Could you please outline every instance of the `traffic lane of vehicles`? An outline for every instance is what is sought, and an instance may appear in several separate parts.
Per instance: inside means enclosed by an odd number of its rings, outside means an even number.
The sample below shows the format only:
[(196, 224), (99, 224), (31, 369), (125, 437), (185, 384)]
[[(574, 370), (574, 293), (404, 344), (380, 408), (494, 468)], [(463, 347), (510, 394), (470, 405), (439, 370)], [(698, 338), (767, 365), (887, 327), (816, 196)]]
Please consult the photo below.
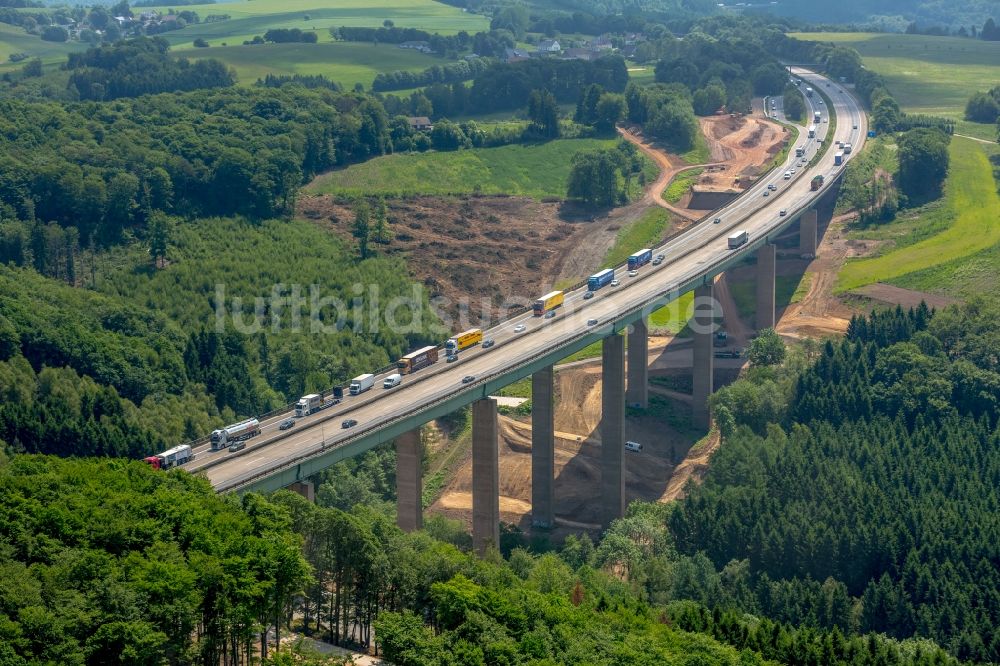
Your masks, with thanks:
[[(272, 466), (276, 462), (294, 454), (296, 456), (338, 446), (343, 439), (354, 435), (354, 431), (345, 431), (335, 426), (328, 428), (321, 438), (315, 427), (304, 427), (285, 438), (271, 442), (269, 446), (253, 451), (249, 448), (243, 456), (235, 456), (205, 471), (212, 482)], [(414, 404), (449, 395), (461, 382), (461, 377), (466, 374), (481, 378), (497, 371), (497, 366), (508, 365), (487, 354), (481, 354), (467, 362), (464, 370), (453, 366), (433, 378), (411, 388), (412, 393), (404, 400), (395, 400), (392, 406), (369, 403), (356, 405), (347, 415), (361, 426), (385, 420), (410, 408)], [(518, 338), (512, 344), (516, 345), (515, 358), (537, 355), (565, 337), (565, 331), (585, 328), (588, 312), (576, 311), (568, 317), (556, 320), (557, 324), (544, 329), (545, 335)], [(608, 322), (620, 309), (634, 306), (643, 301), (645, 295), (636, 290), (626, 303), (616, 299), (598, 303), (597, 315), (602, 322)], [(688, 261), (687, 270), (697, 270), (698, 262)]]
[[(510, 358), (524, 358), (536, 355), (564, 338), (566, 330), (576, 330), (587, 325), (586, 316), (595, 314), (602, 323), (611, 320), (617, 313), (646, 301), (651, 293), (655, 293), (669, 286), (673, 287), (699, 272), (706, 260), (699, 254), (686, 254), (673, 263), (668, 262), (662, 267), (666, 274), (681, 273), (655, 281), (640, 278), (631, 284), (645, 284), (646, 288), (623, 289), (614, 292), (616, 298), (595, 300), (591, 309), (575, 311), (549, 326), (540, 327), (538, 335), (520, 337), (511, 342)], [(381, 422), (410, 408), (414, 404), (428, 401), (452, 393), (463, 372), (483, 377), (494, 373), (504, 365), (488, 354), (480, 354), (470, 359), (462, 371), (449, 369), (411, 390), (398, 409), (370, 404), (359, 405), (350, 415), (361, 424)], [(210, 480), (221, 481), (233, 479), (272, 467), (289, 458), (307, 454), (322, 447), (338, 446), (340, 439), (351, 434), (339, 432), (332, 437), (326, 437), (324, 444), (317, 444), (317, 438), (304, 429), (293, 438), (278, 441), (251, 457), (235, 459), (223, 469), (213, 468), (208, 471)], [(759, 210), (747, 224), (758, 234), (761, 228), (773, 224), (770, 213)], [(712, 253), (713, 258), (729, 253), (722, 246)], [(643, 272), (644, 277), (656, 274), (660, 271), (651, 270)], [(725, 237), (714, 239), (725, 244)], [(703, 240), (697, 239), (684, 244)]]
[[(577, 321), (581, 316), (600, 313), (604, 317), (591, 317), (605, 322), (626, 306), (621, 303), (622, 297), (611, 299), (602, 299), (594, 302), (595, 308), (588, 308), (586, 312), (578, 311), (559, 321), (571, 329), (580, 325)], [(530, 342), (532, 347), (539, 347), (543, 349), (564, 336), (555, 326), (550, 327), (542, 326), (537, 330), (549, 332), (534, 337), (524, 336), (516, 339), (514, 343), (518, 349)], [(487, 355), (481, 354), (469, 360), (462, 372), (475, 371), (476, 377), (495, 370), (496, 362)], [(459, 375), (455, 371), (450, 378), (447, 376), (430, 380), (419, 393), (424, 394), (438, 390), (447, 393), (453, 390), (454, 384)], [(282, 455), (287, 455), (287, 451), (299, 444), (313, 440), (304, 428), (294, 441), (283, 441), (273, 443), (271, 448), (280, 447)], [(376, 406), (369, 404), (359, 405), (352, 412), (359, 415), (354, 417), (359, 423), (366, 423), (364, 414), (373, 411)], [(630, 290), (621, 289), (614, 293), (626, 296), (632, 293), (637, 297), (628, 299), (643, 302), (646, 298), (647, 290), (634, 289)], [(759, 211), (748, 225), (760, 232), (760, 227), (768, 224), (759, 218), (771, 217), (763, 211)], [(668, 261), (662, 270), (670, 270), (671, 264), (676, 271), (682, 264), (691, 265), (693, 258), (692, 254), (673, 264)], [(796, 205), (804, 198), (809, 198), (809, 191), (805, 185), (800, 185), (797, 192), (789, 190), (798, 195), (794, 197)], [(728, 253), (728, 249), (720, 246), (712, 255), (716, 259)], [(258, 455), (246, 461), (245, 465), (261, 461), (262, 457)], [(420, 396), (408, 395), (407, 403), (421, 400)], [(652, 268), (643, 272), (644, 276), (654, 274), (659, 271)], [(694, 270), (698, 270), (697, 265), (705, 262), (703, 260), (694, 262)], [(336, 445), (335, 441), (328, 441), (327, 446)], [(725, 240), (721, 237), (715, 240), (721, 244)], [(699, 242), (700, 238), (691, 240), (687, 245), (691, 242)], [(380, 409), (370, 416), (377, 416)], [(629, 284), (640, 284), (638, 280)], [(522, 357), (519, 353), (514, 357)], [(276, 452), (272, 452), (271, 460)], [(656, 289), (662, 288), (657, 284)], [(588, 320), (584, 325), (590, 324)]]
[[(506, 329), (513, 329), (524, 325), (524, 323), (516, 323), (512, 322), (505, 322), (506, 326), (502, 325), (494, 329), (491, 329), (491, 333), (495, 336), (496, 334), (505, 330)], [(527, 316), (522, 317), (527, 320), (530, 316), (530, 312)], [(582, 292), (580, 295), (581, 301), (583, 297)], [(747, 206), (740, 206), (741, 210)], [(467, 353), (472, 350), (466, 350)], [(574, 296), (577, 292), (573, 292)], [(261, 442), (263, 445), (265, 442)], [(516, 319), (521, 319), (520, 317)], [(370, 400), (374, 398), (369, 398)]]

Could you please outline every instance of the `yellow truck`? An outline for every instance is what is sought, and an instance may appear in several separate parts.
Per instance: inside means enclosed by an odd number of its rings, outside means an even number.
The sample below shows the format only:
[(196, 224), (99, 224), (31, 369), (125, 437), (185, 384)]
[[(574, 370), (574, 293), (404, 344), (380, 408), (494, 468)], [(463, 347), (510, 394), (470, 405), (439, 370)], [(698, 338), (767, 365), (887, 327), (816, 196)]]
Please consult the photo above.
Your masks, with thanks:
[(533, 305), (533, 311), (535, 316), (541, 316), (550, 311), (562, 305), (564, 301), (564, 291), (552, 291), (535, 301)]
[(474, 328), (463, 332), (447, 340), (445, 344), (445, 351), (448, 356), (452, 356), (465, 349), (481, 343), (483, 339), (483, 333), (481, 328)]

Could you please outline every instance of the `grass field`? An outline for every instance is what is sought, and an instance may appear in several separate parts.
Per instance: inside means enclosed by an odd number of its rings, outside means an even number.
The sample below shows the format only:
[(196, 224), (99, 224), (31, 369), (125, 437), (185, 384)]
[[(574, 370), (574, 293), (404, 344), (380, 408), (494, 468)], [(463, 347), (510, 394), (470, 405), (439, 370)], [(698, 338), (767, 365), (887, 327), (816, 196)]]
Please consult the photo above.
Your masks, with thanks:
[(687, 193), (690, 188), (697, 180), (699, 176), (703, 173), (703, 169), (698, 168), (683, 172), (675, 177), (669, 185), (663, 195), (664, 199), (670, 203), (675, 204)]
[(316, 44), (294, 44), (232, 45), (207, 48), (189, 48), (173, 47), (172, 54), (192, 58), (216, 58), (235, 69), (240, 85), (249, 85), (268, 74), (283, 75), (299, 74), (308, 75), (320, 74), (349, 88), (358, 82), (369, 88), (377, 73), (398, 70), (418, 71), (447, 62), (440, 58), (398, 48), (394, 45), (322, 41)]
[(34, 58), (40, 58), (44, 64), (64, 63), (68, 53), (85, 49), (86, 45), (78, 43), (59, 43), (44, 41), (37, 36), (26, 33), (22, 28), (4, 23), (0, 23), (0, 73), (18, 70), (24, 66), (25, 61), (15, 63), (9, 62), (9, 56), (16, 53), (25, 53)]
[(653, 247), (661, 242), (669, 224), (669, 214), (663, 208), (649, 208), (637, 221), (619, 231), (616, 241), (605, 257), (601, 267), (608, 268), (623, 264), (631, 254), (645, 247)]
[[(299, 28), (319, 31), (321, 41), (329, 39), (327, 32), (330, 27), (378, 27), (387, 19), (392, 20), (397, 26), (422, 29), (443, 34), (453, 34), (463, 30), (473, 33), (488, 28), (489, 22), (486, 17), (430, 0), (380, 0), (376, 3), (369, 0), (254, 0), (250, 2), (227, 2), (215, 4), (184, 6), (203, 18), (210, 14), (228, 14), (231, 18), (227, 21), (189, 26), (182, 30), (163, 34), (172, 44), (189, 43), (199, 36), (215, 46), (225, 41), (232, 46), (263, 32), (270, 28)], [(165, 5), (157, 9), (164, 13), (171, 7)]]
[(562, 139), (534, 145), (516, 145), (455, 151), (389, 155), (326, 173), (318, 177), (306, 188), (308, 192), (352, 196), (369, 195), (400, 196), (425, 195), (457, 195), (474, 193), (519, 195), (537, 198), (565, 196), (571, 157), (578, 151), (612, 147), (618, 143), (613, 139)]
[[(902, 216), (900, 221), (880, 228), (877, 233), (884, 236), (897, 230), (898, 237), (894, 248), (877, 257), (852, 261), (846, 264), (839, 275), (837, 290), (841, 292), (876, 282), (900, 283), (900, 279), (915, 273), (947, 277), (942, 272), (947, 264), (959, 269), (965, 261), (980, 260), (983, 251), (992, 251), (1000, 242), (1000, 198), (989, 155), (996, 159), (1000, 152), (996, 147), (956, 137), (950, 144), (950, 169), (942, 202), (936, 206), (928, 207), (927, 214), (912, 220)], [(948, 291), (947, 279), (940, 279), (934, 291)], [(903, 281), (912, 285), (915, 278)], [(997, 273), (995, 263), (991, 273)]]
[[(978, 90), (985, 90), (1000, 83), (1000, 42), (988, 42), (974, 39), (896, 34), (850, 33), (799, 33), (792, 36), (805, 40), (833, 42), (856, 48), (863, 57), (865, 66), (883, 75), (892, 93), (904, 111), (940, 115), (958, 119), (962, 117), (967, 99)], [(988, 128), (969, 123), (958, 128), (975, 134)], [(994, 127), (991, 134), (982, 138), (996, 138)]]

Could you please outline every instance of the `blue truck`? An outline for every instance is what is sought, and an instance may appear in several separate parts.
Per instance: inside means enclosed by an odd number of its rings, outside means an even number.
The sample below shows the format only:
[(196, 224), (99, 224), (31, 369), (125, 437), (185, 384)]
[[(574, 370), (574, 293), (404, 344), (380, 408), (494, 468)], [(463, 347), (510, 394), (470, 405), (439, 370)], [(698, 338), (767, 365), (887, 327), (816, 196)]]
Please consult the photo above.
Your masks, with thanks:
[(638, 251), (628, 257), (627, 266), (628, 270), (634, 270), (650, 262), (652, 258), (652, 250), (647, 248)]
[(588, 277), (588, 291), (595, 291), (611, 283), (615, 276), (614, 269), (606, 269)]

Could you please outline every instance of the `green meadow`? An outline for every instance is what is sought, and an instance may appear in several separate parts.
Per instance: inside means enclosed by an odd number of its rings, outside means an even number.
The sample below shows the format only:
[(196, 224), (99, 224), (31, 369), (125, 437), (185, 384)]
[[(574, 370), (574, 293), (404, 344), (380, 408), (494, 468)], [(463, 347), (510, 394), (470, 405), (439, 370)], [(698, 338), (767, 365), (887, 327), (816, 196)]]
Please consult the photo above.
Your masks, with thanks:
[[(870, 234), (858, 233), (863, 236), (890, 240), (887, 250), (877, 257), (849, 261), (840, 272), (837, 290), (841, 292), (877, 282), (886, 282), (940, 292), (975, 290), (974, 278), (952, 280), (950, 270), (961, 270), (968, 264), (982, 265), (983, 252), (995, 257), (1000, 240), (1000, 200), (991, 159), (1000, 159), (1000, 148), (955, 136), (950, 145), (950, 167), (942, 200), (917, 211), (916, 216), (901, 213), (898, 221), (878, 227)], [(996, 263), (985, 276), (996, 282)]]
[(539, 144), (502, 146), (445, 152), (403, 153), (384, 156), (318, 176), (305, 190), (310, 193), (350, 196), (373, 195), (390, 196), (488, 194), (507, 194), (537, 198), (565, 196), (571, 158), (578, 151), (612, 147), (618, 143), (613, 139), (560, 139)]
[(419, 71), (445, 62), (440, 58), (402, 49), (390, 44), (379, 45), (328, 41), (315, 44), (299, 43), (244, 45), (240, 44), (207, 48), (181, 48), (179, 44), (171, 50), (176, 55), (193, 59), (209, 57), (218, 59), (235, 69), (239, 85), (249, 85), (268, 74), (283, 75), (313, 75), (320, 74), (349, 88), (360, 82), (367, 89), (379, 72), (401, 70)]
[(79, 43), (59, 43), (44, 41), (37, 36), (26, 33), (22, 28), (0, 22), (0, 73), (19, 69), (24, 66), (25, 61), (14, 63), (9, 60), (9, 56), (16, 53), (26, 53), (32, 58), (40, 58), (44, 64), (64, 63), (69, 52), (83, 50), (86, 46)]
[[(967, 38), (893, 34), (857, 33), (799, 33), (792, 36), (805, 40), (832, 42), (855, 48), (862, 55), (865, 66), (881, 74), (901, 107), (908, 112), (941, 115), (961, 120), (967, 99), (974, 93), (1000, 84), (1000, 43)], [(996, 139), (995, 127), (961, 121), (957, 132), (971, 134), (980, 138)]]
[[(297, 28), (319, 31), (321, 41), (329, 40), (328, 28), (341, 26), (362, 27), (380, 27), (384, 20), (391, 20), (398, 26), (448, 34), (453, 34), (463, 30), (473, 33), (488, 28), (489, 21), (486, 17), (430, 0), (381, 0), (377, 3), (361, 0), (253, 0), (246, 2), (230, 2), (183, 7), (196, 12), (202, 19), (211, 14), (228, 14), (231, 18), (225, 21), (195, 25), (164, 35), (172, 44), (189, 43), (200, 36), (214, 46), (226, 42), (230, 45), (240, 43), (271, 28)], [(156, 9), (165, 13), (171, 6), (165, 5)]]

